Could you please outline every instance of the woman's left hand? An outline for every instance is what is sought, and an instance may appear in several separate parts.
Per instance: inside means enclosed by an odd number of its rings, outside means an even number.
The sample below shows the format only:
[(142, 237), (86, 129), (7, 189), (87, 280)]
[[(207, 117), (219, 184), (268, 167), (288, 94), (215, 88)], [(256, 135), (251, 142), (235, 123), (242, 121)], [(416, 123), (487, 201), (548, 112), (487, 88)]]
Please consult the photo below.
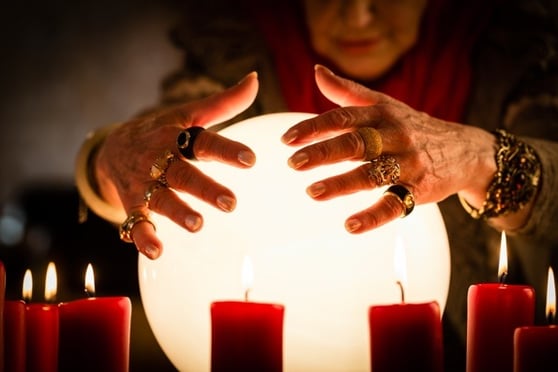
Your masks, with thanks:
[(345, 226), (349, 232), (360, 233), (373, 229), (411, 212), (413, 205), (440, 201), (457, 192), (462, 192), (471, 203), (482, 201), (496, 168), (494, 160), (495, 139), (492, 134), (476, 127), (440, 120), (418, 111), (391, 97), (335, 75), (324, 66), (316, 66), (315, 79), (322, 93), (341, 107), (296, 124), (284, 133), (282, 141), (292, 146), (303, 146), (288, 159), (290, 167), (301, 171), (332, 163), (349, 160), (361, 162), (354, 170), (327, 178), (309, 185), (307, 192), (313, 199), (322, 201), (363, 190), (397, 183), (397, 193), (388, 193), (371, 205), (347, 218)]

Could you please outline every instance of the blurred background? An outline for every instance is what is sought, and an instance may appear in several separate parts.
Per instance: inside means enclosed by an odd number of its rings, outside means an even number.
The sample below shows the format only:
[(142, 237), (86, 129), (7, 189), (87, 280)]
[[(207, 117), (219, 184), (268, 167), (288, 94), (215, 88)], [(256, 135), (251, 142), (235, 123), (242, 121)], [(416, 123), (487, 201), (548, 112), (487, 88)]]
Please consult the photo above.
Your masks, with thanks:
[(42, 301), (47, 264), (51, 261), (56, 264), (58, 279), (57, 301), (66, 301), (84, 297), (83, 285), (86, 266), (90, 262), (95, 270), (97, 296), (121, 295), (130, 297), (133, 303), (130, 371), (171, 371), (175, 370), (160, 348), (149, 326), (141, 303), (137, 278), (137, 253), (133, 245), (121, 243), (115, 228), (90, 213), (87, 223), (78, 224), (78, 196), (74, 184), (74, 162), (78, 149), (89, 131), (108, 124), (124, 120), (158, 101), (162, 78), (180, 66), (181, 54), (169, 43), (168, 32), (178, 17), (172, 0), (114, 0), (80, 1), (58, 0), (43, 2), (34, 0), (30, 2), (12, 2), (0, 23), (0, 44), (3, 52), (0, 61), (1, 100), (0, 105), (0, 257), (7, 269), (7, 299), (20, 299), (24, 272), (29, 268), (33, 275), (33, 301)]

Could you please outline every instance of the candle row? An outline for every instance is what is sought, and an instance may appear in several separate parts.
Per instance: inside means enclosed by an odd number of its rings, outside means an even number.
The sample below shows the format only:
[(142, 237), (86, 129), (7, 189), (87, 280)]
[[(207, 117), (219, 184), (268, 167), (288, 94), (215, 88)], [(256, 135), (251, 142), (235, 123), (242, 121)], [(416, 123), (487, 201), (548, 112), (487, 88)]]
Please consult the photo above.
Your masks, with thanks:
[(547, 296), (547, 313), (549, 317), (549, 326), (534, 326), (535, 312), (535, 292), (532, 286), (524, 285), (511, 285), (505, 283), (507, 273), (507, 244), (505, 232), (503, 232), (501, 238), (498, 276), (500, 283), (484, 283), (473, 285), (468, 289), (466, 372), (513, 372), (525, 372), (548, 371), (551, 365), (557, 366), (558, 358), (558, 327), (552, 324), (555, 312), (555, 285), (553, 271), (549, 268), (548, 273)]
[(92, 266), (88, 265), (86, 272), (85, 287), (89, 297), (67, 302), (55, 303), (57, 281), (54, 263), (49, 263), (45, 283), (45, 303), (30, 303), (32, 290), (32, 273), (27, 269), (23, 283), (23, 300), (4, 301), (5, 285), (5, 267), (0, 261), (0, 283), (4, 302), (0, 303), (4, 318), (3, 322), (4, 328), (0, 336), (2, 348), (4, 354), (3, 365), (5, 371), (34, 371), (49, 372), (78, 370), (83, 371), (103, 371), (126, 372), (129, 368), (129, 355), (131, 316), (131, 300), (127, 297), (95, 297), (94, 276)]
[[(483, 283), (470, 286), (468, 296), (467, 345), (466, 372), (523, 372), (546, 371), (550, 365), (556, 365), (558, 358), (558, 326), (552, 325), (534, 327), (535, 293), (531, 286), (506, 284), (507, 268), (507, 246), (505, 233), (502, 233), (499, 269), (500, 283)], [(443, 345), (439, 305), (435, 302), (416, 304), (406, 304), (404, 298), (405, 269), (397, 245), (395, 264), (401, 290), (401, 303), (392, 305), (377, 305), (369, 307), (370, 357), (372, 371), (443, 371)], [(254, 370), (282, 371), (282, 320), (284, 309), (281, 305), (248, 303), (246, 294), (246, 302), (214, 302), (211, 308), (212, 336), (212, 371)], [(551, 324), (554, 318), (556, 297), (553, 271), (549, 268), (547, 296), (547, 312)]]

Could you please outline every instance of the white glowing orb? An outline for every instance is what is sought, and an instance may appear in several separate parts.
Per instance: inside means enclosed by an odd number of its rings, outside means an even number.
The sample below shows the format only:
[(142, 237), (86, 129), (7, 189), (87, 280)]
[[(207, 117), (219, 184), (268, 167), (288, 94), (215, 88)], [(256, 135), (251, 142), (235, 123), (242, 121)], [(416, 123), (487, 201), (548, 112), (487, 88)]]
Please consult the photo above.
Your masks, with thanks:
[(181, 371), (209, 371), (211, 350), (210, 329), (210, 302), (218, 300), (242, 300), (244, 293), (241, 276), (243, 260), (247, 254), (253, 260), (254, 280), (250, 301), (277, 303), (285, 305), (284, 332), (284, 371), (367, 371), (370, 367), (368, 309), (371, 305), (401, 302), (394, 264), (395, 241), (401, 239), (405, 247), (407, 275), (405, 293), (406, 302), (421, 302), (437, 300), (442, 311), (445, 307), (450, 277), (450, 257), (446, 230), (437, 204), (417, 206), (409, 216), (370, 232), (358, 235), (349, 234), (344, 228), (344, 221), (350, 215), (367, 207), (380, 197), (383, 189), (363, 192), (322, 202), (313, 201), (304, 191), (310, 183), (358, 166), (359, 162), (350, 162), (302, 172), (288, 168), (287, 158), (296, 150), (281, 143), (280, 136), (290, 126), (314, 115), (305, 113), (277, 113), (251, 118), (224, 129), (221, 135), (243, 142), (252, 148), (257, 156), (256, 165), (250, 169), (240, 169), (213, 162), (195, 162), (196, 166), (234, 191), (238, 198), (237, 209), (232, 213), (224, 213), (188, 195), (181, 196), (204, 215), (204, 228), (197, 233), (190, 233), (161, 216), (154, 216), (158, 234), (165, 246), (163, 255), (154, 262), (139, 255), (139, 281), (142, 300), (151, 327), (162, 348), (174, 365)]

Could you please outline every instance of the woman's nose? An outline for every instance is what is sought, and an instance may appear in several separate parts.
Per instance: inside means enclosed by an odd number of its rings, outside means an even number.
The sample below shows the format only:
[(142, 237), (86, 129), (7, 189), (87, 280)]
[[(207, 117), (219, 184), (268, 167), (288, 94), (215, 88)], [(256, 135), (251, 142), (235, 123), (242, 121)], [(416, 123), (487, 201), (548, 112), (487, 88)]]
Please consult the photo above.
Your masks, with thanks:
[(343, 16), (347, 24), (355, 28), (360, 28), (368, 26), (374, 20), (375, 14), (375, 0), (348, 0), (343, 2)]

